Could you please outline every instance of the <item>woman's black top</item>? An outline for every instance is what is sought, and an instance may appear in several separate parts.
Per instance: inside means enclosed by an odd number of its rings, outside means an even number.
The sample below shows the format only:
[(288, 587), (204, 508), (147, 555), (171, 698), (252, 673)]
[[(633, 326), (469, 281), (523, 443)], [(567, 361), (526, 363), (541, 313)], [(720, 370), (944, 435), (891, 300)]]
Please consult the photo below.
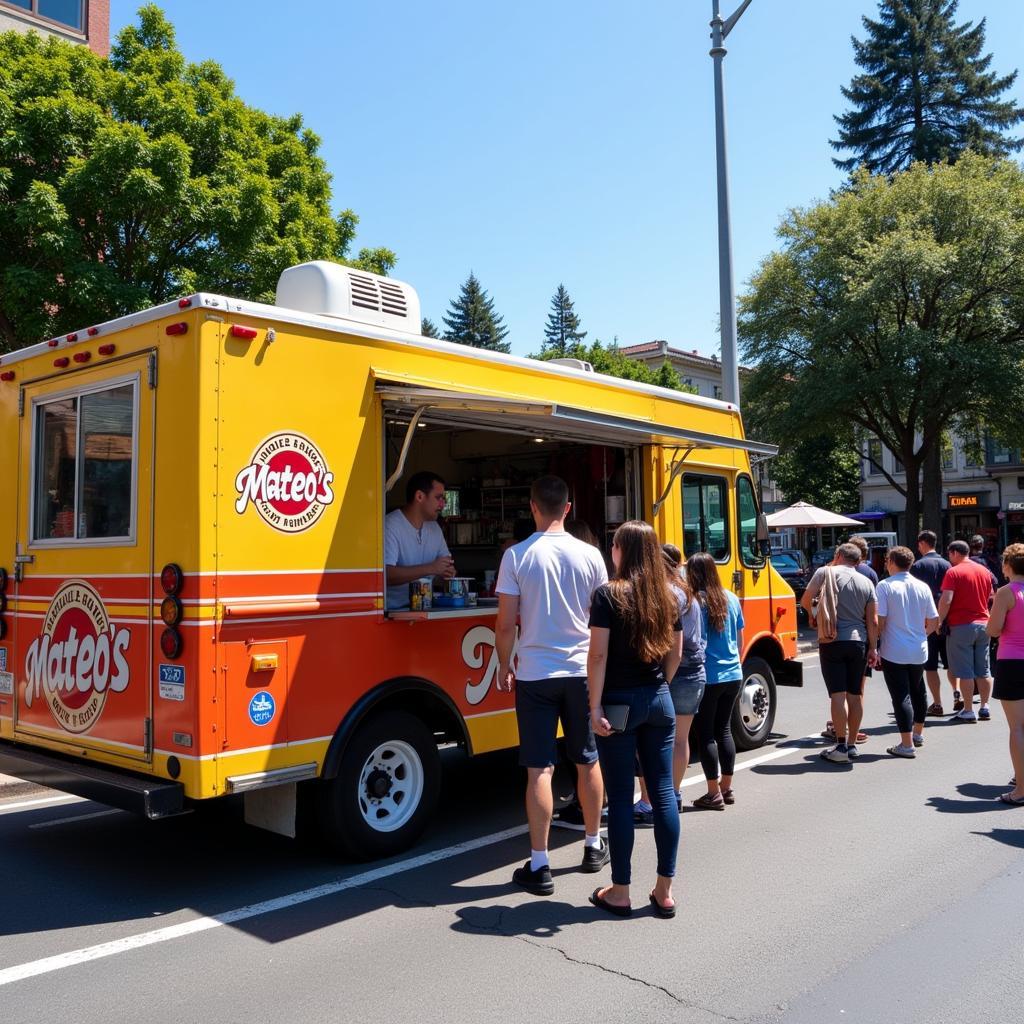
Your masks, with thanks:
[[(589, 623), (591, 627), (605, 628), (610, 630), (605, 679), (605, 690), (653, 686), (665, 683), (665, 677), (660, 663), (644, 661), (632, 648), (625, 623), (613, 599), (609, 585), (605, 584), (596, 590), (592, 599)], [(673, 628), (678, 632), (683, 627), (678, 613)]]

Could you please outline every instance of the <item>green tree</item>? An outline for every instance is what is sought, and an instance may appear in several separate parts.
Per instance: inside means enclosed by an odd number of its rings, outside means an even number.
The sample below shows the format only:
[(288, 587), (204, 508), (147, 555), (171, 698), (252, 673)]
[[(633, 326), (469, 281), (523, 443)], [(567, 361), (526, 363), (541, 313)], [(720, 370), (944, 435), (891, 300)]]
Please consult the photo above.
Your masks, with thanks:
[(830, 143), (838, 151), (853, 151), (848, 159), (833, 159), (837, 166), (849, 171), (863, 164), (872, 172), (891, 174), (919, 160), (928, 163), (953, 161), (968, 148), (985, 155), (1004, 156), (1024, 147), (1024, 139), (1008, 138), (1002, 133), (1024, 120), (1024, 114), (1014, 102), (1000, 99), (1016, 78), (1016, 71), (1002, 77), (989, 70), (992, 56), (983, 54), (986, 22), (954, 24), (958, 0), (880, 0), (878, 19), (861, 18), (867, 34), (865, 40), (852, 39), (856, 64), (863, 70), (841, 92), (852, 108), (835, 118), (839, 126), (839, 138)]
[[(0, 35), (0, 350), (19, 346), (200, 289), (272, 301), (279, 273), (288, 265), (319, 258), (348, 261), (358, 219), (349, 209), (332, 217), (329, 173), (318, 153), (320, 142), (298, 116), (279, 118), (244, 104), (217, 63), (188, 64), (177, 48), (173, 29), (157, 6), (141, 7), (137, 24), (121, 31), (107, 61), (80, 45), (11, 32)], [(396, 261), (390, 249), (363, 249), (352, 262), (372, 271), (387, 271)]]
[(434, 339), (440, 339), (441, 335), (436, 325), (428, 318), (424, 317), (421, 321), (421, 336)]
[(908, 541), (917, 532), (921, 508), (921, 470), (925, 458), (941, 452), (943, 434), (951, 423), (985, 422), (1003, 436), (1022, 434), (1019, 412), (1024, 398), (1024, 173), (1016, 164), (968, 154), (952, 165), (917, 165), (891, 178), (857, 171), (848, 188), (810, 209), (790, 212), (777, 231), (784, 247), (763, 261), (741, 303), (740, 320), (744, 354), (758, 365), (746, 383), (748, 397), (777, 408), (774, 436), (812, 435), (854, 428), (878, 437), (904, 463), (905, 481), (884, 474), (906, 498)]
[(564, 356), (568, 349), (581, 342), (588, 333), (580, 330), (581, 322), (573, 303), (564, 285), (560, 283), (551, 301), (551, 307), (544, 333), (545, 339), (541, 351), (554, 353), (556, 357)]
[(559, 358), (574, 358), (590, 363), (596, 372), (620, 378), (663, 387), (688, 393), (697, 393), (697, 389), (690, 385), (684, 385), (667, 359), (657, 370), (651, 368), (645, 363), (623, 354), (617, 341), (607, 345), (598, 339), (589, 345), (577, 342), (560, 355), (551, 348), (531, 357), (547, 361)]
[(510, 351), (510, 343), (504, 341), (509, 331), (501, 316), (496, 313), (494, 303), (472, 272), (461, 287), (459, 296), (451, 301), (448, 312), (442, 318), (446, 327), (445, 340), (506, 353)]

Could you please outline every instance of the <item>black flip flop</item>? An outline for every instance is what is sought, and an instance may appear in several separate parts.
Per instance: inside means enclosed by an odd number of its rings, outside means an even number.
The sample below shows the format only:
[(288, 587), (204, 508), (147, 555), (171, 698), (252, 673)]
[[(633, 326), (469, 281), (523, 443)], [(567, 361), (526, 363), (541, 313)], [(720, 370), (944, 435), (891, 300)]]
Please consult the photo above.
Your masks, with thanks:
[(631, 916), (632, 912), (631, 906), (620, 906), (611, 904), (600, 895), (601, 887), (597, 887), (589, 897), (589, 902), (596, 907), (605, 911), (615, 916), (625, 918)]
[(664, 919), (670, 919), (676, 917), (676, 907), (674, 903), (672, 906), (666, 906), (658, 902), (652, 891), (649, 895), (649, 900), (654, 909), (655, 915)]
[(1024, 798), (1020, 799), (1016, 799), (1011, 796), (1009, 792), (1000, 794), (999, 800), (1005, 804), (1018, 807), (1020, 806), (1024, 806)]

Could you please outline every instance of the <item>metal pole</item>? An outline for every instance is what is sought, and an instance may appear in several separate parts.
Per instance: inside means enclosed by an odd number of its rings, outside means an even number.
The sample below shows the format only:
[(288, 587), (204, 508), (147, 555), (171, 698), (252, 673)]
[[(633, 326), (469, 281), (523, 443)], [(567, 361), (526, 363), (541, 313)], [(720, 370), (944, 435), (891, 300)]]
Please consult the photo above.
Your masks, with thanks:
[(719, 255), (721, 355), (724, 400), (739, 405), (739, 392), (734, 279), (731, 234), (726, 136), (723, 60), (727, 52), (723, 44), (725, 39), (752, 0), (745, 0), (727, 21), (723, 21), (720, 12), (720, 0), (712, 0), (713, 16), (711, 23), (712, 47), (708, 54), (713, 58), (715, 103)]

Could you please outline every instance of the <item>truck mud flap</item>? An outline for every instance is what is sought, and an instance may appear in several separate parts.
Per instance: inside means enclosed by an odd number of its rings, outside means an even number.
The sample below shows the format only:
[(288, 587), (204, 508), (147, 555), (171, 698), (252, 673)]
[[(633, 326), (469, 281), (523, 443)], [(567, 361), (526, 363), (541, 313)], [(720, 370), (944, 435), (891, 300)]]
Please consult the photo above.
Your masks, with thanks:
[(782, 667), (775, 670), (775, 680), (777, 685), (799, 687), (803, 687), (803, 664), (800, 660), (791, 659), (783, 662)]
[(183, 787), (180, 783), (146, 777), (11, 744), (0, 741), (0, 772), (37, 784), (155, 819), (181, 814), (186, 811)]

